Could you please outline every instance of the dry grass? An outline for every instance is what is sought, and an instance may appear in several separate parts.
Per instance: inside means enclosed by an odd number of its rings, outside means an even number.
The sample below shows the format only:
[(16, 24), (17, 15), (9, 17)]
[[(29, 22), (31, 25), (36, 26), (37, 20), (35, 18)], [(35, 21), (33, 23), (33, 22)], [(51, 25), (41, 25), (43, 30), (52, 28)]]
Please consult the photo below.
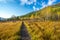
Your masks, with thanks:
[(30, 22), (32, 21), (28, 22), (30, 21), (25, 21), (25, 24), (27, 28), (32, 40), (60, 40), (60, 22), (55, 22), (49, 21), (47, 22), (48, 21), (44, 22), (39, 22), (41, 21), (35, 22)]
[(20, 31), (20, 27), (22, 22), (16, 21), (18, 22), (0, 22), (0, 40), (16, 40), (20, 39), (20, 35), (19, 37), (18, 33)]
[[(60, 40), (60, 22), (56, 21), (57, 22), (48, 21), (44, 22), (36, 21), (37, 22), (31, 21), (24, 21), (24, 23), (27, 28), (28, 32), (31, 37), (32, 40)], [(20, 29), (22, 22), (21, 21), (17, 21), (15, 22), (0, 22), (0, 40), (20, 40), (20, 36), (21, 37), (19, 33), (20, 33)]]

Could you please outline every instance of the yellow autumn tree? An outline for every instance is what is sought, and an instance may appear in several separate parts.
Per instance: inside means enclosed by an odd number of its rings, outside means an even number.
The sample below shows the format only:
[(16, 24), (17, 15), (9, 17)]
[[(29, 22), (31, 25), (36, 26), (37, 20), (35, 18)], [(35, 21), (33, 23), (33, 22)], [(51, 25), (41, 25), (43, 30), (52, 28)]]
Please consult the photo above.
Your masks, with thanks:
[(31, 19), (35, 18), (34, 17), (33, 13), (30, 18)]

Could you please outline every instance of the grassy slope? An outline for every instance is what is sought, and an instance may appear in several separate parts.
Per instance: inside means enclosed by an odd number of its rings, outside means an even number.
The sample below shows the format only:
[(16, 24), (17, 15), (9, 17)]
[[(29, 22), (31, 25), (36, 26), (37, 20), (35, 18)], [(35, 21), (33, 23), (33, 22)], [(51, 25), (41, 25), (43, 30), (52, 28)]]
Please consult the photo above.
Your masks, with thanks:
[[(58, 4), (46, 7), (38, 11), (32, 12), (28, 14), (22, 16), (19, 18), (28, 19), (32, 17), (33, 19), (36, 18), (43, 18), (41, 19), (47, 18), (45, 19), (49, 18), (56, 19), (54, 18), (58, 19), (56, 18), (57, 16), (60, 17), (60, 3), (58, 3)], [(32, 16), (33, 14), (33, 18)], [(50, 20), (51, 19), (49, 19), (49, 20)]]

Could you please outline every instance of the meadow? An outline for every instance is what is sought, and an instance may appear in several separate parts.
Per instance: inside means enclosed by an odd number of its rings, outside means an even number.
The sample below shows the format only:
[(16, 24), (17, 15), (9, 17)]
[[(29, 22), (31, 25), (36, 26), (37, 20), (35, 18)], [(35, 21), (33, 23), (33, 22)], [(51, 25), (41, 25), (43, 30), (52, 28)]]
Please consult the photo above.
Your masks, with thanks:
[(0, 22), (0, 40), (19, 40), (20, 38), (20, 36), (18, 32), (20, 31), (20, 27), (22, 22), (21, 21), (17, 21), (15, 22)]
[(31, 40), (60, 40), (60, 22), (56, 21), (51, 22), (53, 21), (47, 21), (43, 22), (37, 21), (36, 22), (32, 21), (26, 21), (24, 22), (26, 26), (31, 37)]
[[(47, 21), (43, 22), (39, 21), (23, 21), (26, 28), (30, 37), (31, 37), (31, 40), (60, 40), (60, 21)], [(22, 21), (18, 21), (14, 22), (10, 21), (12, 22), (0, 22), (0, 40), (20, 40), (21, 38), (20, 32), (22, 29), (21, 30), (22, 25), (21, 27), (22, 23)], [(24, 35), (24, 37), (25, 37), (25, 36)]]

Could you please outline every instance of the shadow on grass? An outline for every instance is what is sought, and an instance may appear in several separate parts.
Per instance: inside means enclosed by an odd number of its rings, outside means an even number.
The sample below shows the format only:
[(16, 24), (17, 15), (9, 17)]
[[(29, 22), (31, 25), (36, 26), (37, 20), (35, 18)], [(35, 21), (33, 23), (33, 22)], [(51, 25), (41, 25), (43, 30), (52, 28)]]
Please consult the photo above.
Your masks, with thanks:
[(24, 22), (22, 22), (20, 33), (21, 39), (19, 40), (31, 40), (31, 37), (30, 37), (26, 27), (24, 24)]

